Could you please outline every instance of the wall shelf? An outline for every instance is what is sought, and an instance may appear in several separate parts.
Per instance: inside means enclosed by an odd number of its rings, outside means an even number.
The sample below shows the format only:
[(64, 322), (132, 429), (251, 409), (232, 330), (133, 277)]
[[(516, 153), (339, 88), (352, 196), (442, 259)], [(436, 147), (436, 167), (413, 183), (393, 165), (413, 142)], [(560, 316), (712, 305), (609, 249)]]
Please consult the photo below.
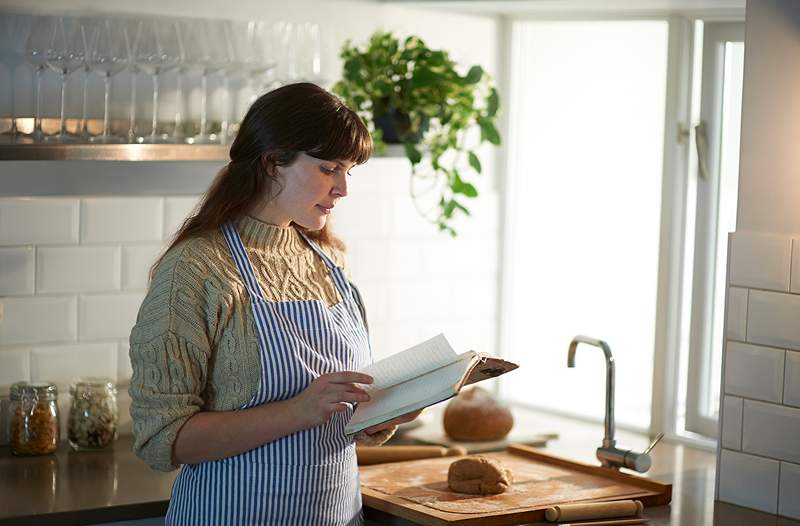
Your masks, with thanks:
[(0, 161), (18, 160), (23, 161), (39, 160), (112, 161), (227, 161), (229, 157), (229, 145), (154, 144), (0, 144)]

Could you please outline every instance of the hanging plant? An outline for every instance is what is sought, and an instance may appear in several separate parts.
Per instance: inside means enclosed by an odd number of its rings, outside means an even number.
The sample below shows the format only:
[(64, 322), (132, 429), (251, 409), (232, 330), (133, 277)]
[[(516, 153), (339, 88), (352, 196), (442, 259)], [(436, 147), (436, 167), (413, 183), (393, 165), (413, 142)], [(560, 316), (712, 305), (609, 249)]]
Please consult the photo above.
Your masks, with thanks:
[[(431, 50), (419, 37), (410, 36), (402, 43), (390, 32), (375, 32), (365, 46), (357, 47), (346, 41), (340, 55), (344, 62), (342, 78), (332, 89), (346, 104), (358, 113), (370, 129), (378, 152), (383, 151), (385, 144), (402, 144), (412, 168), (410, 192), (418, 211), (441, 230), (455, 236), (452, 220), (458, 213), (469, 215), (467, 200), (478, 197), (478, 191), (471, 178), (481, 173), (482, 165), (475, 151), (484, 141), (498, 146), (501, 141), (496, 124), (500, 98), (488, 74), (478, 65), (473, 66), (462, 76), (456, 69), (456, 64), (444, 50)], [(425, 202), (433, 204), (426, 208)]]

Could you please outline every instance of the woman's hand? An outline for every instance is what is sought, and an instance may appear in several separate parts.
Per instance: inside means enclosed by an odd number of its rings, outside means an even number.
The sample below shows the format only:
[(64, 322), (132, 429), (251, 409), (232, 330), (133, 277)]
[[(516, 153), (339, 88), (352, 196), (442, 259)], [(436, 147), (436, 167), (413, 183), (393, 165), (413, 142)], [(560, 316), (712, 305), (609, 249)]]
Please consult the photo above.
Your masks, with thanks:
[(377, 433), (386, 429), (389, 429), (397, 425), (412, 421), (418, 417), (424, 410), (420, 410), (402, 415), (386, 422), (369, 427), (364, 430), (369, 435)]
[(360, 388), (356, 384), (370, 384), (374, 381), (371, 376), (361, 373), (350, 371), (344, 371), (322, 375), (317, 378), (303, 391), (292, 400), (299, 418), (303, 419), (306, 428), (316, 427), (328, 421), (334, 413), (343, 411), (349, 408), (345, 402), (353, 403), (369, 401), (370, 397), (364, 389)]

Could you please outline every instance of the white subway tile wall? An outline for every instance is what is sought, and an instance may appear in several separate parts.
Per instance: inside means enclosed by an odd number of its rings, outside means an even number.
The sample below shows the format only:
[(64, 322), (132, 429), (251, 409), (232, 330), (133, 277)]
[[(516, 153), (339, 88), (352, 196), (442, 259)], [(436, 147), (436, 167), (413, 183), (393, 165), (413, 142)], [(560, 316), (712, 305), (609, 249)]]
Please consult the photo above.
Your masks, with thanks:
[(800, 351), (787, 351), (786, 356), (784, 387), (784, 404), (794, 406), (800, 407)]
[(59, 386), (61, 410), (66, 410), (69, 402), (68, 387), (70, 382), (81, 376), (107, 376), (120, 385), (119, 397), (121, 430), (130, 432), (129, 402), (126, 387), (131, 375), (127, 339), (147, 287), (147, 272), (166, 243), (165, 217), (173, 224), (182, 223), (181, 213), (189, 211), (200, 196), (129, 197), (0, 198), (0, 355), (0, 400), (5, 399), (11, 384), (20, 380), (52, 380)]
[(742, 420), (743, 402), (742, 398), (730, 396), (725, 396), (723, 401), (724, 413), (724, 417), (721, 430), (722, 434), (721, 438), (722, 446), (729, 449), (740, 450), (741, 446)]
[(742, 437), (742, 451), (776, 459), (800, 463), (800, 448), (797, 443), (800, 436), (800, 409), (750, 400), (744, 400), (744, 407)]
[(0, 246), (40, 244), (74, 244), (78, 242), (79, 200), (74, 198), (0, 198)]
[(780, 476), (779, 507), (778, 514), (796, 519), (800, 519), (800, 487), (800, 465), (786, 462), (781, 462)]
[(725, 379), (726, 393), (778, 403), (782, 402), (784, 370), (784, 359), (785, 351), (730, 341), (727, 345), (727, 358), (725, 372)]
[(746, 341), (747, 316), (748, 295), (749, 290), (744, 288), (736, 287), (730, 287), (728, 297), (728, 306), (727, 337), (732, 340)]
[(791, 255), (791, 238), (767, 235), (750, 232), (739, 232), (733, 237), (732, 251), (739, 256), (732, 258), (730, 272), (730, 284), (754, 288), (784, 291), (789, 291), (789, 286)]
[(800, 374), (800, 239), (766, 233), (743, 232), (731, 234), (727, 339), (723, 361), (723, 400), (721, 404), (722, 431), (718, 496), (723, 501), (793, 518), (800, 518), (800, 509), (797, 497), (800, 491)]
[(121, 274), (120, 263), (120, 246), (83, 246), (52, 247), (42, 246), (38, 248), (36, 262), (36, 294), (80, 292), (116, 291), (120, 289)]
[(2, 273), (0, 273), (0, 296), (11, 295), (30, 295), (34, 293), (35, 260), (34, 257), (35, 251), (33, 246), (22, 246), (20, 247), (14, 247), (0, 248), (0, 269), (2, 269)]
[[(17, 380), (50, 379), (65, 388), (74, 378), (91, 374), (108, 376), (119, 383), (120, 432), (130, 432), (129, 401), (126, 391), (131, 372), (127, 339), (146, 290), (150, 267), (202, 196), (184, 196), (40, 198), (0, 198), (0, 308), (5, 312), (0, 318), (0, 400), (7, 395), (9, 385)], [(458, 352), (469, 350), (496, 352), (499, 207), (496, 190), (480, 187), (481, 195), (470, 207), (473, 217), (458, 224), (459, 236), (452, 240), (418, 215), (409, 197), (409, 165), (405, 158), (377, 158), (352, 170), (348, 195), (332, 214), (332, 228), (347, 246), (351, 275), (366, 300), (374, 359), (380, 359), (443, 331)], [(64, 390), (60, 397), (63, 410), (67, 407), (69, 396)], [(482, 182), (491, 183), (491, 176), (485, 168)]]
[(779, 481), (779, 461), (740, 453), (723, 449), (719, 465), (720, 472), (719, 495), (720, 500), (774, 514), (777, 510)]

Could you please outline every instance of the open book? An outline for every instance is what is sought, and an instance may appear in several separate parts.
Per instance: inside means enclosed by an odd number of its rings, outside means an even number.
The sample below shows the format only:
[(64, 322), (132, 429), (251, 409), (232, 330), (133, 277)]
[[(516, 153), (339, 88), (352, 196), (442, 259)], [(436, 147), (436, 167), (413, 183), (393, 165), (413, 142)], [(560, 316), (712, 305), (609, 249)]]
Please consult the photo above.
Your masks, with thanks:
[(472, 351), (456, 354), (443, 335), (439, 334), (435, 337), (366, 367), (360, 371), (373, 376), (374, 384), (360, 386), (370, 394), (370, 402), (360, 402), (345, 430), (348, 435), (402, 415), (446, 400), (456, 395), (463, 386), (498, 376), (517, 368), (516, 364)]

